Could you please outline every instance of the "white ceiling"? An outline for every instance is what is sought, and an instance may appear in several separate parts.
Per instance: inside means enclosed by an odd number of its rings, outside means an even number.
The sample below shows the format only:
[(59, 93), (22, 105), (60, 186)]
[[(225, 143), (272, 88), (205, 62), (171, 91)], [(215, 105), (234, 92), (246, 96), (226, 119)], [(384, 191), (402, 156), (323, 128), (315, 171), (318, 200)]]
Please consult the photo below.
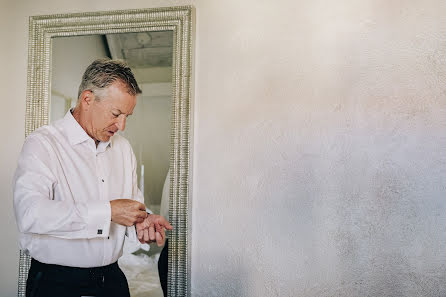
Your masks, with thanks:
[(145, 83), (152, 82), (166, 82), (171, 81), (172, 62), (173, 52), (173, 31), (159, 31), (155, 32), (146, 32), (130, 33), (108, 34), (106, 37), (112, 59), (123, 59), (131, 66), (138, 80)]

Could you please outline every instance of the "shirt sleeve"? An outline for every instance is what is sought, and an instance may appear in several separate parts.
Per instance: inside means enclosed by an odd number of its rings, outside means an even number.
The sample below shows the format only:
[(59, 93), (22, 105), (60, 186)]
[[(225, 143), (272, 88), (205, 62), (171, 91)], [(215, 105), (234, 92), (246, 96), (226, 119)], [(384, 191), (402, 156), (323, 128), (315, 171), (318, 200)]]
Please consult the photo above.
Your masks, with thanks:
[(68, 239), (86, 239), (98, 237), (107, 237), (109, 233), (111, 216), (111, 209), (109, 201), (75, 202), (71, 199), (55, 198), (54, 194), (58, 181), (51, 169), (52, 158), (54, 154), (42, 138), (31, 134), (26, 140), (21, 152), (13, 181), (14, 209), (17, 223), (20, 233), (43, 234)]

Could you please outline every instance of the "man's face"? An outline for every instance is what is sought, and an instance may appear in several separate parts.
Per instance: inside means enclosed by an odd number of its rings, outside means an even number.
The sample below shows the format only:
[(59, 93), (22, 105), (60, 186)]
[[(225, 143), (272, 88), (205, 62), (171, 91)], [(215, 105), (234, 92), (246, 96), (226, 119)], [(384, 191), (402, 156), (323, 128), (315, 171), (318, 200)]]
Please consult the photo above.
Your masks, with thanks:
[(127, 116), (131, 115), (136, 104), (136, 96), (128, 94), (124, 85), (120, 82), (116, 82), (100, 91), (100, 101), (92, 100), (88, 107), (86, 114), (85, 122), (83, 126), (89, 136), (93, 138), (96, 142), (100, 141), (105, 142), (109, 141), (110, 137), (119, 130), (123, 131), (125, 127)]

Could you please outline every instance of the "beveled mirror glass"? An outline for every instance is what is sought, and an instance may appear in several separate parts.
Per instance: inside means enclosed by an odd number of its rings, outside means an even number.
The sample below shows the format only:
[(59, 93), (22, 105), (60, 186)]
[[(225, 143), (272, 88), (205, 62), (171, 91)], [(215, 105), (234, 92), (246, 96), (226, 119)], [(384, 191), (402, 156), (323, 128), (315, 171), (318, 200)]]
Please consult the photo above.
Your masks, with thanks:
[[(61, 117), (76, 101), (72, 89), (77, 89), (82, 72), (89, 63), (96, 58), (106, 57), (124, 59), (132, 68), (139, 83), (143, 90), (143, 97), (138, 99), (135, 119), (130, 120), (124, 135), (131, 143), (138, 161), (139, 185), (145, 194), (147, 206), (159, 213), (161, 193), (168, 169), (169, 199), (169, 219), (175, 229), (169, 233), (168, 274), (168, 296), (190, 296), (190, 239), (190, 200), (189, 191), (191, 187), (190, 173), (191, 85), (192, 30), (193, 7), (172, 7), (163, 8), (41, 16), (30, 17), (30, 28), (27, 101), (26, 108), (26, 136), (40, 126)], [(29, 257), (23, 250), (21, 254), (19, 276), (19, 296), (24, 296), (27, 271), (29, 267)], [(80, 43), (93, 50), (77, 53), (75, 57), (69, 55), (67, 51), (74, 44)], [(135, 296), (150, 296), (141, 289)], [(76, 61), (79, 61), (79, 70), (66, 70), (75, 68)], [(85, 59), (86, 66), (81, 64), (80, 59)], [(140, 278), (136, 282), (145, 281)], [(149, 274), (147, 281), (151, 282)], [(130, 286), (133, 280), (129, 279)]]

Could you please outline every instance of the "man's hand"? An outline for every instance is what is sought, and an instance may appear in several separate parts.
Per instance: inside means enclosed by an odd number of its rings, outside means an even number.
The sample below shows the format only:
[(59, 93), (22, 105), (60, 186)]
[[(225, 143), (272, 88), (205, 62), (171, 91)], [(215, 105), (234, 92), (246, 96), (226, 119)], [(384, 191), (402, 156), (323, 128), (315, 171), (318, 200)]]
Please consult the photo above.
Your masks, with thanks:
[(147, 243), (156, 242), (158, 246), (163, 246), (165, 241), (165, 229), (172, 230), (173, 228), (167, 220), (163, 217), (155, 214), (151, 214), (146, 217), (144, 221), (136, 224), (136, 228), (138, 236), (139, 241), (142, 243)]
[(147, 219), (147, 214), (145, 210), (145, 205), (137, 201), (129, 199), (118, 199), (110, 201), (111, 209), (111, 220), (116, 223), (129, 227), (134, 225), (134, 224), (143, 222), (146, 217)]

